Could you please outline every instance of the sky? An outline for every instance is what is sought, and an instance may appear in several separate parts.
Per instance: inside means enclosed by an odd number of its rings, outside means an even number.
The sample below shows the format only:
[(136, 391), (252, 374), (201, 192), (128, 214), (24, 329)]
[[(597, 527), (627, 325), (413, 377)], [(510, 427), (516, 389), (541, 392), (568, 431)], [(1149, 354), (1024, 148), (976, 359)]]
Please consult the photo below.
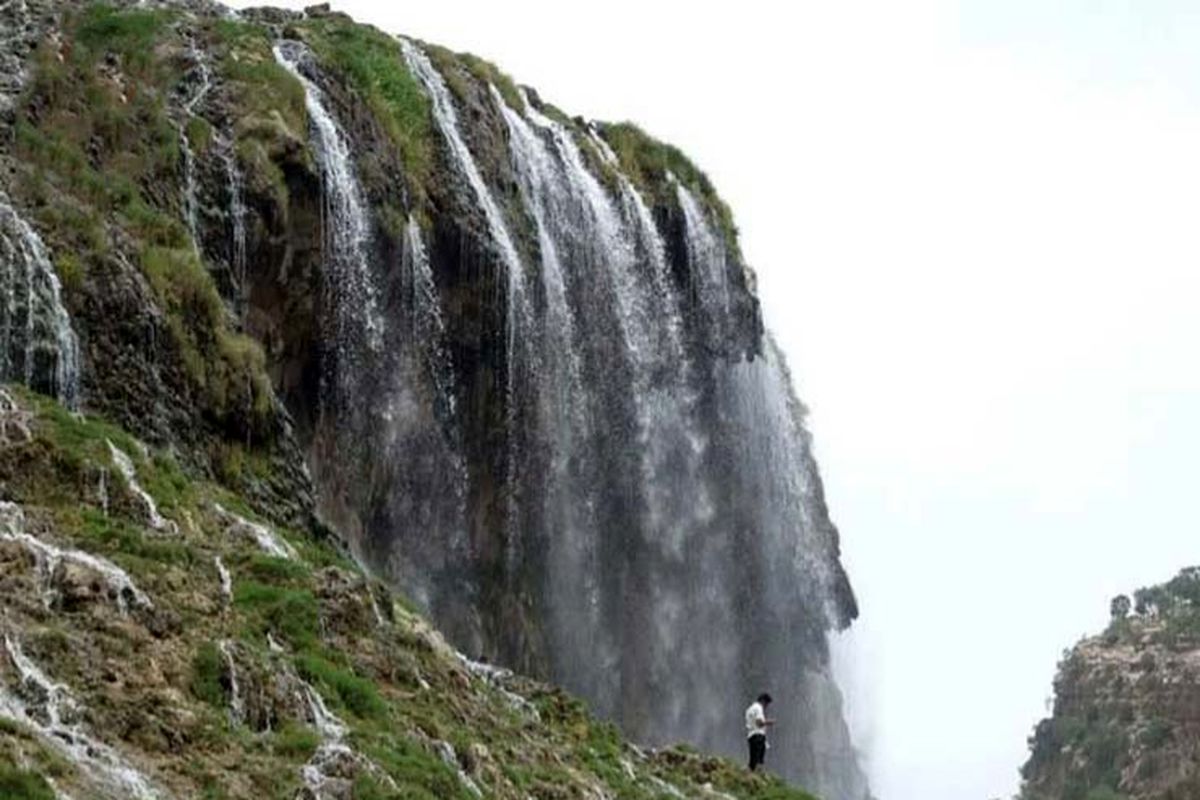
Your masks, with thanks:
[(831, 505), (863, 619), (834, 646), (852, 727), (881, 800), (990, 800), (1015, 793), (1030, 731), (1046, 709), (1056, 663), (1065, 647), (1105, 625), (1109, 599), (1200, 562), (1200, 504), (1194, 503), (1194, 460), (1200, 451), (1200, 223), (1200, 5), (1160, 0), (1026, 0), (894, 3), (889, 0), (690, 2), (612, 0), (592, 5), (535, 0), (380, 3), (344, 0), (333, 5), (382, 28), (483, 55), (569, 113), (610, 120), (629, 119), (689, 152), (732, 206), (771, 326), (789, 358), (810, 419)]

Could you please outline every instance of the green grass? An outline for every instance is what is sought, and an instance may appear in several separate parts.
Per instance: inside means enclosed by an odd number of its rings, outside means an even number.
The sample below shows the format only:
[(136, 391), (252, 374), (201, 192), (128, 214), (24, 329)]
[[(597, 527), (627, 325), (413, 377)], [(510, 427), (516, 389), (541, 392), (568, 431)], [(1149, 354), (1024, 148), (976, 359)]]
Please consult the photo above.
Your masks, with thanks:
[(262, 425), (271, 411), (271, 390), (265, 374), (265, 356), (256, 341), (228, 330), (223, 303), (208, 272), (192, 249), (150, 246), (142, 249), (141, 266), (160, 302), (167, 311), (167, 323), (189, 377), (205, 394), (211, 409), (222, 416), (251, 410), (245, 422), (252, 431)]
[(322, 61), (344, 75), (353, 89), (365, 100), (398, 149), (408, 177), (416, 186), (423, 186), (432, 169), (434, 152), (429, 102), (419, 83), (406, 66), (398, 43), (391, 37), (373, 28), (338, 17), (323, 17), (306, 22), (303, 27), (306, 38)]
[(234, 589), (234, 604), (245, 615), (251, 631), (261, 637), (269, 633), (277, 634), (299, 649), (315, 646), (319, 639), (319, 607), (315, 597), (307, 590), (289, 589), (251, 581), (238, 581)]
[(150, 63), (154, 44), (174, 14), (164, 10), (119, 9), (104, 3), (92, 3), (83, 10), (75, 30), (76, 43), (93, 53), (114, 52), (135, 65), (145, 67)]
[[(195, 554), (189, 544), (180, 540), (146, 536), (140, 527), (96, 509), (85, 508), (64, 510), (59, 517), (69, 527), (75, 527), (71, 519), (77, 514), (81, 521), (77, 529), (84, 540), (99, 545), (100, 551), (112, 554), (118, 553), (131, 556), (143, 562), (148, 562), (147, 566), (164, 564), (189, 567), (195, 563)], [(135, 573), (143, 571), (140, 567)]]
[(462, 70), (484, 85), (490, 84), (495, 86), (503, 99), (513, 110), (522, 111), (524, 106), (520, 93), (514, 81), (494, 64), (471, 53), (457, 53), (438, 45), (424, 44), (423, 48), (451, 90), (461, 102), (467, 98), (467, 86), (463, 81)]
[(0, 798), (7, 800), (56, 800), (56, 795), (44, 778), (40, 775), (30, 771), (19, 769), (12, 765), (0, 764)]
[(336, 698), (337, 704), (347, 709), (359, 718), (370, 719), (381, 719), (387, 714), (387, 706), (381, 698), (374, 683), (334, 664), (322, 657), (311, 653), (306, 653), (298, 657), (296, 663), (297, 668), (302, 677), (324, 690), (323, 695)]
[(311, 568), (304, 564), (288, 559), (259, 554), (255, 554), (249, 558), (245, 564), (241, 566), (240, 571), (259, 582), (276, 586), (281, 585), (294, 587), (304, 585), (311, 576)]
[(396, 781), (399, 790), (396, 796), (411, 800), (471, 800), (472, 796), (459, 781), (455, 773), (436, 756), (430, 753), (405, 736), (391, 735), (363, 742), (363, 750)]
[(632, 122), (600, 125), (601, 134), (616, 155), (623, 171), (643, 191), (657, 202), (673, 205), (675, 201), (667, 176), (668, 171), (703, 202), (716, 222), (728, 245), (736, 250), (738, 246), (738, 234), (730, 209), (719, 196), (708, 177), (677, 147), (662, 142), (650, 136)]
[(320, 735), (310, 727), (289, 721), (271, 735), (269, 746), (273, 752), (290, 760), (301, 762), (305, 761), (315, 752), (321, 741)]
[(222, 709), (226, 704), (225, 692), (221, 679), (225, 668), (224, 659), (218, 647), (210, 642), (205, 642), (197, 650), (192, 660), (192, 671), (189, 688), (193, 696), (215, 708)]

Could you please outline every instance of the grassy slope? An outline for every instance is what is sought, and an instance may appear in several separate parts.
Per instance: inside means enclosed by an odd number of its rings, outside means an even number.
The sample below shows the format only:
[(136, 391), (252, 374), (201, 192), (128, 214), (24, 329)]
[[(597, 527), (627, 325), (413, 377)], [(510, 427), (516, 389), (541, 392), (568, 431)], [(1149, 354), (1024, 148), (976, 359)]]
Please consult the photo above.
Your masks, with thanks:
[[(592, 718), (581, 703), (556, 689), (515, 677), (504, 684), (529, 703), (521, 704), (471, 671), (421, 618), (367, 579), (328, 541), (317, 541), (304, 531), (278, 531), (300, 555), (296, 560), (269, 557), (214, 509), (214, 502), (254, 519), (254, 511), (223, 488), (185, 476), (166, 453), (146, 453), (125, 433), (101, 421), (75, 417), (47, 399), (11, 389), (30, 419), (31, 439), (16, 435), (0, 448), (0, 495), (23, 506), (31, 532), (42, 539), (105, 557), (127, 570), (155, 607), (122, 614), (107, 597), (80, 600), (66, 592), (47, 611), (36, 590), (33, 565), (19, 558), (13, 546), (0, 550), (4, 565), (3, 626), (54, 679), (70, 686), (86, 710), (85, 723), (95, 736), (115, 746), (161, 785), (179, 796), (291, 798), (300, 784), (300, 769), (320, 743), (301, 707), (278, 695), (278, 676), (296, 674), (311, 684), (349, 729), (348, 742), (381, 770), (356, 774), (353, 797), (471, 798), (455, 767), (444, 763), (432, 742), (447, 741), (487, 797), (522, 798), (620, 797), (646, 800), (671, 796), (660, 780), (676, 785), (686, 796), (704, 796), (703, 784), (736, 797), (803, 800), (809, 796), (727, 762), (678, 749), (645, 755), (623, 742), (613, 727)], [(89, 796), (81, 774), (18, 724), (0, 721), (0, 784), (7, 797), (40, 797), (43, 774), (77, 797)], [(114, 475), (108, 440), (134, 456), (140, 482), (181, 530), (177, 536), (149, 531), (138, 503)], [(234, 647), (242, 695), (261, 698), (240, 723), (230, 718), (231, 682), (218, 642)], [(234, 580), (232, 603), (221, 599), (215, 557), (227, 564)], [(109, 475), (107, 514), (97, 487), (103, 470)], [(12, 687), (13, 673), (5, 659), (0, 674)], [(372, 612), (372, 596), (382, 610), (382, 624)], [(386, 788), (385, 772), (398, 788)]]

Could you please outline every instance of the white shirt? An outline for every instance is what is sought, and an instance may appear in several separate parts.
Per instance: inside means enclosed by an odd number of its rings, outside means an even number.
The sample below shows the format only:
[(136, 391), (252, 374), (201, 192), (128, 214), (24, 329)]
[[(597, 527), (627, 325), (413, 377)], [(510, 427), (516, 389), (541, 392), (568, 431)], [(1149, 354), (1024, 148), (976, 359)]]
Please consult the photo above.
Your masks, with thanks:
[(756, 701), (747, 708), (745, 714), (745, 722), (747, 733), (747, 738), (756, 735), (765, 735), (767, 730), (765, 714), (762, 704)]

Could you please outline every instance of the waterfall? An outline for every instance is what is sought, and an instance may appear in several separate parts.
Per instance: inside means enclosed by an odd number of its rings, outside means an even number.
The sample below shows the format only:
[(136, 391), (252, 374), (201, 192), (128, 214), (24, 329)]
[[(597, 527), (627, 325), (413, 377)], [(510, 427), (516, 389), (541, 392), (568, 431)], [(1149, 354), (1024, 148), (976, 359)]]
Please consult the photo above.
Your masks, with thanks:
[(54, 682), (24, 653), (18, 641), (7, 633), (4, 638), (4, 646), (16, 678), (16, 690), (0, 682), (0, 717), (17, 722), (31, 730), (45, 744), (57, 752), (103, 790), (102, 797), (118, 800), (158, 800), (161, 796), (146, 777), (129, 764), (111, 747), (90, 737), (82, 727), (83, 711), (66, 686)]
[(707, 321), (708, 343), (717, 351), (728, 342), (730, 299), (725, 243), (712, 228), (696, 197), (682, 183), (676, 183), (677, 199), (685, 221), (687, 249), (692, 284), (691, 289), (694, 300)]
[(484, 796), (482, 791), (472, 778), (465, 772), (458, 759), (458, 755), (451, 744), (443, 740), (433, 740), (432, 745), (444, 764), (455, 772), (459, 781), (472, 797), (480, 798)]
[(229, 640), (220, 640), (218, 647), (224, 659), (229, 678), (230, 706), (230, 719), (233, 724), (240, 724), (245, 718), (245, 705), (241, 693), (238, 679), (236, 662), (233, 655), (233, 646)]
[(155, 500), (138, 482), (136, 469), (130, 457), (108, 440), (109, 451), (115, 467), (124, 479), (129, 490), (139, 502), (145, 514), (149, 527), (156, 531), (173, 535), (180, 533), (176, 523), (163, 517), (159, 511)]
[(31, 47), (26, 26), (30, 20), (31, 16), (26, 0), (6, 0), (0, 3), (0, 114), (7, 114), (11, 112), (21, 94), (26, 82), (25, 56)]
[[(394, 260), (368, 270), (369, 219), (343, 134), (327, 109), (320, 76), (301, 43), (280, 43), (275, 56), (303, 82), (326, 196), (326, 239), (330, 281), (377, 274), (388, 317), (371, 358), (341, 361), (345, 413), (329, 415), (330, 433), (317, 432), (321, 490), (365, 561), (403, 585), (468, 653), (539, 672), (579, 693), (636, 739), (655, 746), (681, 740), (742, 758), (741, 712), (757, 692), (772, 691), (787, 722), (772, 739), (786, 774), (837, 800), (861, 800), (866, 790), (839, 712), (840, 698), (828, 672), (828, 633), (855, 613), (799, 404), (783, 359), (759, 325), (751, 281), (705, 192), (669, 177), (666, 191), (643, 194), (599, 133), (574, 125), (524, 96), (514, 109), (490, 86), (490, 105), (462, 113), (443, 76), (416, 43), (401, 39), (403, 61), (428, 98), (455, 210), (454, 228), (413, 210), (398, 238), (369, 251)], [(335, 718), (312, 696), (310, 715), (327, 740), (305, 774), (317, 785), (330, 761), (346, 756)], [(473, 243), (485, 238), (489, 275), (472, 274)], [(485, 163), (482, 149), (505, 142), (508, 164)], [(330, 335), (340, 347), (354, 319), (346, 312)], [(502, 123), (500, 135), (476, 139), (474, 126)], [(465, 661), (473, 672), (503, 690), (486, 666)], [(478, 308), (505, 303), (482, 327)], [(370, 423), (360, 428), (352, 414), (369, 407)], [(483, 175), (499, 175), (506, 185), (489, 187)], [(491, 392), (503, 388), (503, 410)]]
[[(539, 355), (541, 368), (536, 376), (538, 420), (541, 438), (549, 452), (545, 474), (533, 479), (543, 483), (540, 519), (547, 532), (538, 549), (546, 549), (550, 583), (564, 582), (554, 593), (558, 599), (551, 623), (560, 636), (575, 642), (563, 652), (580, 653), (586, 638), (591, 638), (597, 662), (615, 662), (617, 645), (606, 636), (600, 618), (600, 590), (592, 568), (597, 558), (597, 542), (590, 536), (596, 479), (579, 468), (594, 436), (590, 399), (585, 392), (582, 359), (556, 234), (573, 224), (566, 207), (571, 201), (565, 178), (545, 142), (517, 112), (510, 108), (493, 87), (492, 96), (509, 129), (512, 163), (520, 184), (522, 198), (537, 231), (541, 265), (540, 273), (546, 308), (539, 325)], [(599, 676), (576, 685), (594, 695), (600, 690), (591, 684), (602, 680)], [(563, 242), (566, 257), (571, 257), (570, 242)]]
[(226, 509), (218, 503), (213, 502), (212, 507), (217, 514), (226, 524), (226, 534), (230, 536), (249, 538), (266, 554), (281, 559), (294, 560), (298, 557), (295, 548), (265, 525), (254, 522)]
[(340, 402), (355, 402), (355, 381), (368, 372), (373, 361), (371, 357), (382, 349), (385, 324), (379, 309), (378, 291), (371, 269), (371, 221), (356, 173), (348, 139), (327, 106), (323, 92), (305, 72), (315, 69), (311, 54), (302, 42), (282, 41), (274, 46), (275, 57), (303, 86), (314, 148), (322, 176), (326, 308), (329, 316)]
[(54, 583), (61, 564), (71, 563), (96, 574), (106, 586), (121, 612), (125, 613), (129, 604), (144, 608), (152, 607), (151, 601), (136, 585), (126, 572), (108, 560), (80, 551), (63, 549), (44, 542), (27, 532), (24, 513), (20, 506), (6, 501), (0, 501), (0, 541), (14, 542), (24, 547), (32, 555), (41, 586), (41, 591), (47, 607), (51, 607), (56, 595)]
[(398, 786), (389, 774), (372, 761), (350, 747), (345, 741), (350, 732), (346, 724), (329, 710), (320, 694), (309, 684), (298, 677), (294, 677), (301, 687), (301, 692), (310, 722), (321, 738), (321, 743), (309, 760), (301, 769), (302, 779), (306, 789), (318, 800), (330, 800), (349, 796), (353, 778), (357, 773), (364, 772), (381, 782), (385, 788), (394, 792), (398, 791)]
[(188, 56), (192, 61), (194, 75), (191, 80), (199, 84), (184, 100), (182, 106), (183, 113), (178, 124), (178, 134), (184, 169), (184, 203), (185, 217), (194, 247), (200, 252), (199, 209), (195, 171), (195, 159), (187, 129), (188, 122), (196, 117), (196, 109), (212, 90), (212, 73), (206, 52), (197, 46), (194, 38), (189, 38)]
[(60, 282), (40, 237), (15, 209), (6, 195), (0, 190), (0, 381), (13, 380), (22, 382), (43, 393), (54, 395), (67, 406), (73, 408), (77, 405), (79, 388), (79, 345), (62, 301)]
[(228, 569), (219, 556), (214, 556), (214, 566), (218, 575), (223, 603), (228, 606), (233, 602), (232, 577)]
[(499, 208), (484, 181), (476, 163), (460, 132), (457, 114), (447, 86), (424, 52), (411, 40), (401, 39), (400, 43), (407, 65), (425, 89), (433, 107), (434, 120), (451, 151), (452, 158), (468, 182), (484, 214), (494, 241), (509, 272), (509, 286), (511, 291), (524, 296), (523, 272), (520, 260)]
[[(410, 216), (404, 228), (403, 260), (411, 284), (413, 301), (408, 309), (412, 341), (423, 344), (425, 351), (423, 355), (435, 386), (435, 401), (444, 405), (443, 413), (452, 419), (456, 413), (453, 383), (453, 365), (445, 348), (446, 327), (431, 266), (418, 223)], [(459, 464), (459, 470), (466, 469)]]
[[(457, 114), (447, 86), (424, 52), (411, 40), (401, 39), (400, 44), (407, 65), (423, 87), (431, 103), (434, 120), (448, 148), (455, 167), (467, 181), (488, 226), (492, 241), (498, 249), (506, 274), (507, 330), (506, 409), (509, 431), (515, 430), (517, 422), (519, 371), (533, 372), (525, 351), (526, 341), (532, 328), (531, 311), (522, 263), (500, 209), (487, 186), (461, 133)], [(509, 568), (513, 568), (520, 555), (516, 547), (519, 541), (515, 486), (520, 455), (517, 437), (510, 435), (508, 459), (508, 524), (507, 541)]]
[[(686, 605), (687, 581), (675, 579), (694, 538), (707, 536), (712, 503), (702, 469), (705, 438), (697, 423), (690, 362), (681, 340), (677, 301), (666, 271), (663, 243), (641, 198), (625, 184), (616, 202), (588, 169), (572, 131), (526, 102), (523, 116), (492, 94), (509, 128), (511, 156), (526, 205), (538, 231), (547, 306), (542, 328), (547, 355), (536, 384), (543, 397), (542, 436), (554, 455), (547, 475), (529, 478), (542, 487), (542, 532), (535, 534), (546, 552), (546, 612), (555, 643), (556, 676), (640, 733), (640, 724), (629, 717), (644, 705), (646, 687), (668, 679), (670, 656), (690, 633), (677, 619)], [(662, 724), (663, 734), (687, 726), (648, 710)], [(665, 573), (652, 580), (651, 565), (661, 566)]]
[(247, 210), (244, 197), (244, 179), (238, 164), (233, 139), (223, 135), (218, 140), (218, 152), (222, 161), (226, 179), (226, 189), (228, 197), (228, 211), (230, 222), (230, 264), (239, 296), (239, 305), (245, 306), (247, 291)]

